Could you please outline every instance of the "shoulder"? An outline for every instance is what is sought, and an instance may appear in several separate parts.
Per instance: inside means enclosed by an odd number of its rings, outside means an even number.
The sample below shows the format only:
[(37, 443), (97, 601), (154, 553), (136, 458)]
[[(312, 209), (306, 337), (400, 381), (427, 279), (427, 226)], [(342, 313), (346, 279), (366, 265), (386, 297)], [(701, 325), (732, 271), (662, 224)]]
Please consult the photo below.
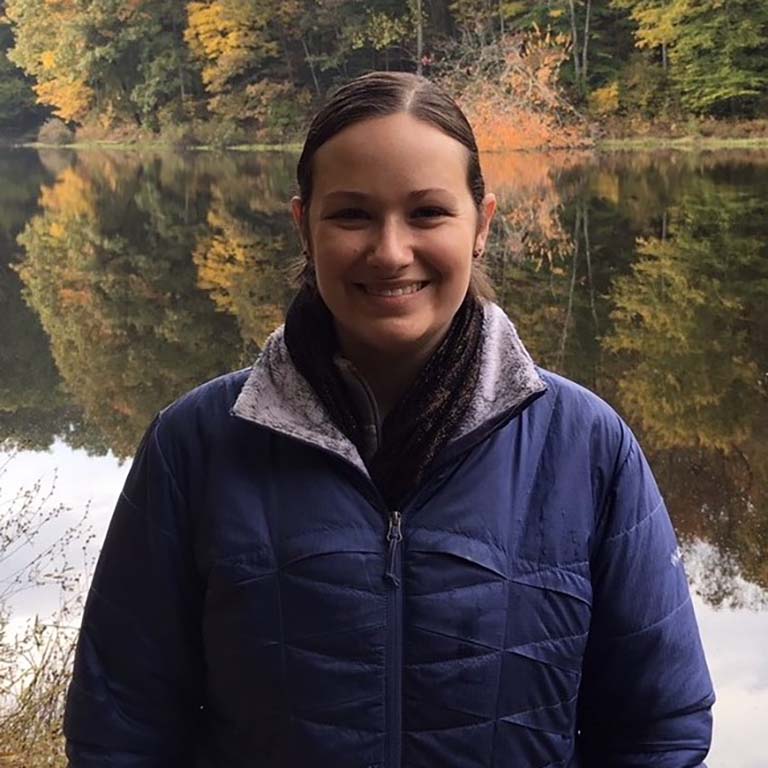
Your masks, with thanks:
[(186, 393), (160, 411), (157, 415), (150, 430), (152, 436), (169, 470), (175, 475), (187, 472), (203, 465), (207, 456), (219, 446), (233, 443), (242, 428), (241, 421), (232, 416), (231, 410), (251, 370), (248, 368), (222, 375), (204, 383)]
[(547, 388), (545, 399), (553, 409), (557, 410), (559, 418), (575, 423), (604, 423), (607, 428), (621, 431), (627, 427), (612, 405), (587, 387), (554, 372), (538, 367), (537, 371)]
[(241, 370), (224, 374), (206, 382), (186, 393), (160, 411), (158, 421), (163, 431), (182, 432), (192, 429), (214, 429), (218, 424), (229, 420), (230, 412), (250, 372), (250, 367)]
[(586, 461), (607, 482), (624, 466), (630, 457), (641, 452), (635, 436), (624, 420), (608, 402), (586, 387), (548, 370), (538, 369), (539, 374), (547, 387), (546, 393), (533, 405), (532, 416), (546, 423), (547, 439), (551, 453), (561, 455), (564, 461), (579, 458)]
[(582, 437), (587, 433), (598, 431), (605, 442), (620, 441), (626, 436), (626, 425), (607, 402), (584, 386), (555, 373), (537, 366), (519, 336), (513, 322), (498, 305), (488, 303), (485, 307), (483, 352), (476, 398), (477, 405), (473, 423), (493, 423), (498, 416), (524, 409), (524, 420), (538, 430), (548, 430), (550, 437), (569, 436), (577, 432)]

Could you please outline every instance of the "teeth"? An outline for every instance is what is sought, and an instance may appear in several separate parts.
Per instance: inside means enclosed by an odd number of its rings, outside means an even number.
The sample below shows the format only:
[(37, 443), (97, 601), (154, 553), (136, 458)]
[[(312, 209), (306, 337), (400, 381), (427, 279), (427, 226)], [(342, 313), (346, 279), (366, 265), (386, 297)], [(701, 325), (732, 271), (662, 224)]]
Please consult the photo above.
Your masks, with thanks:
[(363, 286), (366, 292), (373, 295), (389, 297), (406, 295), (414, 293), (422, 289), (427, 284), (422, 282), (421, 282), (402, 287), (390, 289), (380, 288), (375, 288), (368, 286)]

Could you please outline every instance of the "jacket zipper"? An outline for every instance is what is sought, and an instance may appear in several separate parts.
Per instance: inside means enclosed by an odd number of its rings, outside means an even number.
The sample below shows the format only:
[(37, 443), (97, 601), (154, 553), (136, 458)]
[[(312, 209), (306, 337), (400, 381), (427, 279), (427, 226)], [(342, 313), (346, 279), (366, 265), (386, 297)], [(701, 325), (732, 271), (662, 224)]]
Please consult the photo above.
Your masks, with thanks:
[[(387, 560), (384, 578), (390, 582), (389, 599), (389, 629), (388, 644), (389, 666), (386, 681), (386, 721), (388, 725), (389, 742), (387, 751), (388, 759), (386, 768), (400, 768), (402, 757), (402, 699), (403, 593), (401, 588), (402, 566), (402, 556), (400, 544), (403, 540), (402, 515), (399, 510), (390, 510), (388, 514), (387, 549)], [(529, 397), (491, 431), (495, 431), (516, 417), (531, 403), (544, 393), (538, 392)], [(419, 493), (410, 495), (406, 505), (411, 505)], [(432, 474), (438, 477), (438, 466), (434, 466)], [(462, 452), (470, 450), (474, 446), (468, 445)], [(426, 487), (431, 477), (423, 479)]]
[(401, 582), (399, 577), (397, 557), (399, 549), (399, 544), (402, 540), (401, 519), (401, 515), (399, 511), (395, 510), (390, 512), (388, 534), (387, 532), (388, 550), (387, 568), (385, 574), (386, 578), (391, 581), (394, 587), (399, 587)]
[(401, 762), (402, 700), (402, 619), (403, 597), (400, 587), (402, 567), (400, 545), (403, 538), (401, 523), (401, 512), (394, 510), (389, 512), (389, 526), (387, 534), (388, 549), (385, 577), (390, 583), (389, 600), (389, 654), (390, 664), (387, 676), (387, 717), (389, 740), (387, 768), (400, 768)]

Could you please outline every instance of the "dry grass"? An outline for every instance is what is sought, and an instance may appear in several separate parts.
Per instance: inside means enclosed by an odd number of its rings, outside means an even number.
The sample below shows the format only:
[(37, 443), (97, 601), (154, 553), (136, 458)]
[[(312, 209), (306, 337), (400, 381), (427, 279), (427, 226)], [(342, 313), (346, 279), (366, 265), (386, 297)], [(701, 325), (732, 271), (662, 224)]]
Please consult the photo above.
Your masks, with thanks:
[[(39, 482), (6, 498), (2, 490), (12, 456), (0, 464), (0, 603), (0, 768), (54, 768), (66, 766), (62, 725), (66, 693), (69, 682), (85, 583), (92, 560), (88, 550), (93, 538), (88, 519), (88, 510), (51, 542), (45, 543), (60, 516), (71, 511), (63, 505), (55, 503), (55, 478), (46, 486)], [(58, 591), (59, 607), (52, 615), (44, 618), (36, 616), (20, 630), (10, 631), (11, 614), (9, 606), (12, 598), (29, 589), (52, 586)], [(79, 547), (82, 553), (84, 564), (79, 568), (74, 567), (72, 557)]]
[(0, 707), (0, 766), (34, 768), (66, 766), (62, 725), (65, 700), (73, 657), (75, 633), (70, 629), (36, 621), (25, 633), (6, 649), (10, 649), (9, 657), (3, 665), (8, 677), (3, 677), (3, 703)]

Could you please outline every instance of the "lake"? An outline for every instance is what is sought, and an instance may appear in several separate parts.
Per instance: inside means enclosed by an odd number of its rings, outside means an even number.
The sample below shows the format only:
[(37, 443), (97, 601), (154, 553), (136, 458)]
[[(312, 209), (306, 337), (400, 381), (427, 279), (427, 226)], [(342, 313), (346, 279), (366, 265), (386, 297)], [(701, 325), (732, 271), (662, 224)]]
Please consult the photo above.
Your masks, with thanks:
[[(768, 417), (768, 152), (501, 154), (482, 157), (487, 183), (501, 204), (487, 260), (501, 303), (537, 362), (595, 389), (621, 413), (640, 438), (662, 489), (679, 537), (718, 699), (710, 768), (766, 768), (768, 759), (764, 741), (768, 716)], [(0, 532), (32, 496), (40, 500), (18, 551), (0, 537), (0, 598), (5, 594), (16, 626), (34, 614), (48, 615), (58, 606), (60, 586), (74, 591), (100, 543), (135, 447), (156, 410), (205, 379), (250, 364), (269, 332), (281, 322), (299, 249), (288, 211), (296, 156), (276, 153), (159, 153), (4, 149), (0, 158)], [(16, 579), (20, 566), (52, 547), (49, 556), (71, 566), (57, 582), (39, 568)], [(87, 509), (91, 527), (76, 528)]]

